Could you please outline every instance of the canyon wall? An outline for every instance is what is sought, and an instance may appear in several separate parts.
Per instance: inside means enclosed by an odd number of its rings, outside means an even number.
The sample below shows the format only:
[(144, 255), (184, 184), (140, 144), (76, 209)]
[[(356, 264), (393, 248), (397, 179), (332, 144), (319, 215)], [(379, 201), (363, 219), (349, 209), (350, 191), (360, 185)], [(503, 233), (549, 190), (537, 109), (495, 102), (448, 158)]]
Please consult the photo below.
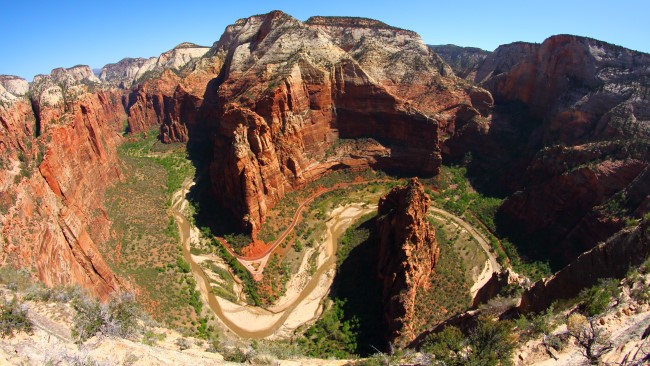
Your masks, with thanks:
[(549, 307), (556, 300), (573, 298), (579, 294), (582, 289), (597, 285), (600, 278), (622, 278), (627, 274), (628, 270), (643, 263), (650, 253), (650, 221), (646, 219), (638, 225), (622, 230), (605, 242), (580, 255), (576, 260), (549, 278), (540, 281), (524, 291), (518, 310), (525, 313), (542, 311)]
[[(220, 39), (210, 48), (184, 43), (158, 57), (147, 59), (127, 59), (105, 66), (97, 78), (87, 66), (53, 70), (51, 74), (36, 76), (31, 86), (19, 78), (2, 76), (2, 145), (4, 170), (0, 178), (5, 263), (23, 261), (47, 284), (81, 283), (102, 297), (121, 286), (96, 252), (95, 240), (102, 241), (107, 237), (110, 225), (101, 204), (105, 188), (121, 178), (116, 149), (123, 133), (141, 133), (156, 127), (162, 142), (202, 143), (212, 155), (200, 157), (209, 162), (208, 174), (214, 198), (254, 234), (268, 212), (286, 193), (335, 169), (376, 167), (408, 174), (435, 175), (440, 170), (442, 145), (447, 139), (487, 133), (492, 102), (490, 93), (454, 76), (448, 65), (426, 47), (417, 34), (368, 19), (336, 17), (315, 17), (304, 23), (278, 11), (243, 19), (227, 27)], [(341, 138), (358, 139), (353, 147), (336, 142)]]
[[(446, 65), (426, 47), (415, 33), (396, 29), (368, 19), (315, 17), (303, 23), (281, 12), (273, 12), (266, 15), (242, 19), (229, 27), (210, 53), (223, 56), (224, 66), (216, 82), (214, 95), (207, 94), (199, 117), (212, 116), (219, 120), (213, 140), (214, 158), (210, 171), (216, 198), (254, 231), (263, 222), (267, 212), (287, 192), (334, 169), (349, 167), (351, 163), (421, 175), (436, 175), (441, 163), (440, 135), (455, 135), (457, 129), (470, 124), (486, 126), (492, 100), (488, 92), (470, 85), (453, 76)], [(345, 156), (333, 156), (327, 152), (338, 138), (372, 138), (381, 145)]]
[(493, 93), (496, 104), (491, 130), (483, 148), (477, 149), (482, 171), (488, 172), (498, 165), (501, 177), (509, 177), (507, 181), (493, 181), (501, 188), (505, 187), (509, 196), (500, 209), (498, 223), (510, 231), (517, 242), (526, 242), (527, 255), (542, 259), (550, 257), (559, 265), (568, 263), (586, 250), (605, 240), (623, 227), (625, 217), (639, 218), (648, 209), (640, 209), (642, 200), (627, 201), (621, 210), (615, 209), (628, 187), (650, 165), (650, 55), (633, 51), (592, 39), (566, 35), (552, 36), (541, 44), (515, 43), (501, 46), (486, 58), (478, 68), (475, 80)]
[(92, 238), (108, 239), (110, 223), (103, 208), (103, 194), (108, 185), (120, 179), (120, 169), (115, 149), (121, 138), (117, 131), (126, 117), (118, 94), (103, 90), (90, 91), (90, 87), (98, 81), (87, 66), (68, 69), (54, 69), (52, 75), (37, 75), (31, 88), (30, 99), (23, 95), (14, 95), (13, 100), (0, 104), (0, 120), (3, 131), (0, 135), (0, 149), (3, 168), (0, 172), (0, 219), (3, 239), (1, 257), (2, 263), (15, 267), (31, 269), (34, 275), (49, 286), (79, 284), (88, 289), (99, 298), (106, 299), (111, 293), (124, 287), (105, 263)]
[(410, 321), (413, 317), (414, 307), (417, 301), (417, 291), (422, 288), (427, 289), (430, 285), (430, 277), (440, 256), (440, 252), (433, 227), (428, 223), (427, 214), (430, 200), (419, 181), (415, 177), (404, 187), (396, 187), (379, 200), (377, 224), (379, 241), (379, 260), (377, 268), (380, 280), (383, 284), (382, 302), (388, 342), (401, 348), (414, 340), (417, 334)]

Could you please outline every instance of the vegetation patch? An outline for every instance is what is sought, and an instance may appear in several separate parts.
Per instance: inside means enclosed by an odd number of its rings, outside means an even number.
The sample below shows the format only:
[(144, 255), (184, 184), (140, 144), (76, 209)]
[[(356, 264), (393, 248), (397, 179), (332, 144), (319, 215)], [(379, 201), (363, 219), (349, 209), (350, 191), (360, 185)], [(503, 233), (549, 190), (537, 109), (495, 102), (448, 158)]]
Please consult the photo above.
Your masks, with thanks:
[(529, 261), (521, 255), (520, 250), (501, 234), (498, 226), (495, 221), (498, 209), (503, 202), (502, 198), (484, 195), (476, 191), (472, 186), (465, 167), (443, 165), (439, 177), (422, 181), (428, 187), (427, 192), (438, 206), (461, 217), (483, 233), (489, 240), (499, 262), (503, 265), (510, 264), (516, 272), (524, 274), (534, 281), (550, 276), (552, 272), (548, 261)]
[[(168, 211), (171, 203), (171, 195), (180, 189), (184, 180), (193, 177), (194, 169), (183, 144), (163, 144), (157, 141), (157, 131), (153, 130), (130, 138), (118, 148), (124, 180), (106, 191), (105, 206), (114, 231), (110, 239), (99, 248), (111, 268), (120, 276), (128, 279), (137, 286), (140, 291), (137, 300), (155, 319), (189, 334), (206, 337), (207, 319), (203, 312), (201, 299), (187, 262), (183, 259), (176, 222)], [(214, 332), (214, 326), (209, 327)]]
[(418, 288), (413, 321), (417, 329), (429, 329), (450, 317), (466, 310), (471, 306), (470, 288), (472, 281), (469, 271), (454, 244), (459, 242), (458, 238), (453, 239), (443, 228), (436, 229), (436, 237), (441, 253), (439, 260), (431, 276), (429, 289)]

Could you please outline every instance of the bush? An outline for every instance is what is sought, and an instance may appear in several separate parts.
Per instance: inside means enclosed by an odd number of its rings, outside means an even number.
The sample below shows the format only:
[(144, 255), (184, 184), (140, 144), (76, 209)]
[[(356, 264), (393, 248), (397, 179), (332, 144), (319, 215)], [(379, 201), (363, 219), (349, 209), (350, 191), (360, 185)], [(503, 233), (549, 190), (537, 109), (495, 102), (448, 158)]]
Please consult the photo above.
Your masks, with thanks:
[(72, 286), (49, 288), (40, 283), (35, 283), (25, 291), (24, 299), (30, 301), (44, 301), (42, 302), (52, 301), (62, 303), (66, 303), (77, 297), (82, 296), (83, 290), (78, 285)]
[(596, 320), (592, 318), (588, 319), (584, 316), (575, 312), (567, 319), (567, 329), (570, 336), (574, 338), (579, 348), (580, 353), (585, 357), (590, 364), (594, 365), (599, 364), (601, 357), (612, 349), (613, 347), (609, 334), (602, 328), (596, 327)]
[(421, 351), (430, 354), (435, 357), (436, 363), (447, 365), (453, 365), (461, 357), (464, 346), (464, 340), (465, 338), (461, 332), (457, 327), (449, 326), (438, 333), (433, 333), (427, 336), (422, 346)]
[(33, 331), (33, 325), (31, 321), (27, 316), (27, 311), (24, 305), (18, 301), (18, 300), (15, 296), (11, 301), (3, 300), (0, 304), (0, 332), (3, 338), (8, 337), (13, 337), (14, 332), (25, 332), (31, 334)]
[(191, 343), (185, 338), (178, 338), (175, 343), (179, 348), (182, 351), (190, 348), (191, 347)]
[(616, 297), (618, 294), (617, 282), (612, 279), (601, 279), (599, 284), (587, 289), (584, 289), (579, 296), (580, 301), (583, 305), (586, 314), (591, 317), (603, 313), (607, 308), (612, 297)]
[(138, 319), (141, 312), (136, 302), (133, 294), (129, 293), (123, 293), (111, 300), (108, 305), (108, 318), (104, 326), (105, 332), (109, 335), (127, 338), (134, 336), (138, 331)]
[(138, 318), (140, 311), (132, 294), (125, 293), (112, 298), (110, 302), (106, 305), (101, 304), (96, 300), (87, 296), (81, 296), (72, 301), (72, 306), (76, 313), (73, 322), (72, 335), (79, 342), (83, 342), (100, 332), (100, 331), (107, 335), (128, 338), (139, 332), (138, 322)]
[(438, 334), (429, 335), (425, 341), (422, 350), (435, 356), (434, 365), (456, 366), (469, 365), (494, 366), (500, 365), (507, 366), (512, 364), (511, 357), (516, 345), (516, 338), (512, 331), (514, 324), (510, 321), (496, 321), (482, 317), (476, 326), (470, 333), (468, 337), (464, 337), (457, 327), (448, 327)]
[(76, 315), (73, 320), (72, 335), (77, 341), (82, 342), (92, 337), (99, 332), (103, 324), (105, 316), (102, 311), (102, 307), (100, 303), (94, 299), (86, 296), (82, 296), (72, 301), (72, 306), (76, 313)]

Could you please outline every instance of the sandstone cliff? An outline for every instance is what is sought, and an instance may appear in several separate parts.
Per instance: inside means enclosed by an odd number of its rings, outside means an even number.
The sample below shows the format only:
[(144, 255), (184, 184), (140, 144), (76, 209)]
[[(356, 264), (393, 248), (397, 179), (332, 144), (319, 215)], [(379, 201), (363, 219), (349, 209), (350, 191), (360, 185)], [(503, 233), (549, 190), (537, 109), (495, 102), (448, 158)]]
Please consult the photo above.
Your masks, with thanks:
[[(102, 77), (110, 81), (109, 75), (116, 75), (114, 82), (123, 83), (122, 76), (134, 79), (136, 84), (124, 102), (127, 110), (130, 131), (137, 132), (160, 126), (160, 138), (166, 142), (178, 141), (210, 145), (214, 152), (210, 172), (215, 199), (233, 212), (243, 225), (254, 231), (263, 222), (267, 211), (287, 192), (334, 169), (374, 166), (412, 174), (436, 175), (446, 142), (472, 141), (487, 133), (493, 99), (488, 92), (455, 77), (448, 65), (426, 47), (417, 34), (368, 19), (339, 17), (314, 17), (303, 23), (281, 12), (275, 12), (243, 19), (227, 27), (220, 40), (201, 56), (192, 59), (178, 69), (168, 66), (137, 80), (137, 74), (146, 68), (145, 61), (134, 59), (106, 67)], [(345, 154), (328, 154), (328, 149), (339, 138), (372, 138), (375, 142), (366, 149)]]
[[(215, 197), (254, 231), (264, 219), (268, 210), (287, 192), (331, 170), (349, 166), (375, 166), (413, 174), (436, 175), (441, 162), (439, 141), (456, 135), (468, 125), (478, 126), (474, 130), (484, 134), (492, 99), (486, 91), (466, 84), (452, 75), (448, 66), (430, 51), (415, 33), (390, 27), (367, 19), (314, 17), (303, 23), (281, 12), (272, 13), (240, 20), (229, 27), (208, 54), (223, 64), (219, 77), (211, 81), (196, 119), (200, 121), (217, 120), (218, 126), (212, 125), (214, 158), (210, 170)], [(372, 138), (382, 145), (350, 155), (333, 158), (325, 152), (339, 138)]]
[(210, 48), (197, 45), (185, 42), (166, 52), (157, 57), (146, 58), (125, 58), (114, 64), (108, 64), (103, 67), (100, 72), (99, 79), (104, 82), (112, 85), (127, 89), (144, 80), (159, 77), (164, 70), (172, 70), (179, 71), (186, 65), (194, 60), (202, 57)]
[(474, 80), (476, 76), (478, 68), (490, 54), (490, 52), (474, 47), (462, 47), (450, 44), (445, 45), (429, 45), (428, 47), (439, 56), (448, 64), (451, 66), (455, 74), (460, 77), (469, 80)]
[(479, 65), (475, 80), (492, 92), (497, 105), (489, 138), (478, 149), (483, 170), (488, 172), (499, 166), (499, 175), (510, 177), (506, 180), (495, 180), (496, 184), (512, 193), (500, 210), (501, 227), (511, 227), (518, 241), (527, 243), (529, 256), (554, 257), (557, 264), (567, 263), (622, 228), (622, 216), (640, 217), (642, 213), (637, 207), (641, 201), (630, 202), (625, 212), (615, 215), (601, 208), (624, 193), (626, 189), (650, 163), (650, 101), (648, 97), (650, 56), (595, 40), (576, 36), (560, 35), (549, 38), (541, 44), (516, 43), (499, 47)]
[(417, 301), (417, 291), (421, 288), (427, 288), (430, 283), (430, 276), (438, 260), (440, 252), (435, 236), (435, 232), (427, 220), (427, 213), (430, 201), (421, 185), (415, 177), (404, 187), (396, 187), (380, 200), (378, 210), (379, 254), (378, 271), (380, 279), (383, 283), (383, 296), (384, 318), (387, 328), (387, 340), (393, 344), (401, 347), (412, 341), (417, 335), (410, 322), (413, 316), (414, 305)]
[(107, 239), (110, 224), (102, 206), (102, 200), (105, 187), (120, 177), (120, 173), (115, 148), (120, 138), (116, 131), (125, 117), (119, 96), (108, 91), (93, 89), (98, 81), (87, 66), (78, 66), (68, 69), (54, 69), (52, 75), (37, 75), (30, 91), (30, 99), (18, 95), (12, 102), (0, 104), (0, 146), (2, 169), (0, 173), (0, 220), (3, 240), (0, 258), (3, 264), (32, 269), (35, 276), (48, 285), (80, 284), (103, 299), (122, 286), (101, 257), (93, 239)]

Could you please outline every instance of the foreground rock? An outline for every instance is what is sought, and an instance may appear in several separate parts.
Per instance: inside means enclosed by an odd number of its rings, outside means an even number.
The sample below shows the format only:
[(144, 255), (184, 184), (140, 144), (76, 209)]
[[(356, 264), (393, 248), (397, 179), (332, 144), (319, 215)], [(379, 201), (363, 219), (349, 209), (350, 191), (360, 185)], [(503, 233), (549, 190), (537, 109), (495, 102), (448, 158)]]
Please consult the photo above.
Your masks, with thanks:
[(556, 273), (551, 278), (542, 280), (536, 283), (524, 292), (518, 310), (525, 313), (542, 311), (547, 308), (556, 300), (569, 299), (578, 295), (582, 289), (596, 285), (599, 278), (623, 278), (629, 270), (641, 264), (650, 254), (650, 220), (646, 220), (637, 226), (622, 231), (605, 242), (579, 256), (575, 261)]
[(418, 179), (412, 179), (406, 187), (395, 188), (380, 200), (378, 209), (379, 255), (378, 271), (380, 279), (383, 283), (383, 296), (384, 318), (387, 328), (387, 340), (393, 345), (403, 347), (413, 340), (417, 335), (410, 322), (413, 316), (418, 290), (429, 288), (431, 274), (440, 256), (440, 250), (437, 243), (434, 230), (427, 220), (427, 213), (430, 201)]

